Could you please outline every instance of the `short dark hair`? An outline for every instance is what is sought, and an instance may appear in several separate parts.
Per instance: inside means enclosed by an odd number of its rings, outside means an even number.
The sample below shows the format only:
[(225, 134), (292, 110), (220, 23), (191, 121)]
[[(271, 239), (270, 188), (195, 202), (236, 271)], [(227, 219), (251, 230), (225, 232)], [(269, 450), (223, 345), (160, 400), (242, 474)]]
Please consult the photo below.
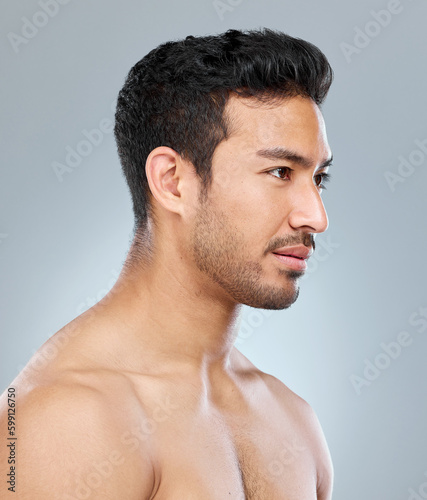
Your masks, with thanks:
[(118, 96), (114, 129), (121, 165), (132, 196), (135, 226), (133, 231), (144, 230), (148, 217), (152, 216), (149, 185), (145, 173), (145, 163), (150, 152), (158, 146), (168, 146), (193, 164), (205, 193), (211, 183), (211, 162), (214, 151), (220, 142), (228, 137), (230, 132), (230, 123), (224, 112), (227, 101), (232, 93), (245, 97), (254, 97), (266, 102), (298, 95), (310, 97), (319, 107), (324, 100), (332, 82), (333, 72), (324, 54), (313, 44), (277, 31), (264, 29), (246, 31), (230, 30), (220, 35), (199, 37), (189, 36), (182, 40), (164, 43), (151, 51), (132, 67)]

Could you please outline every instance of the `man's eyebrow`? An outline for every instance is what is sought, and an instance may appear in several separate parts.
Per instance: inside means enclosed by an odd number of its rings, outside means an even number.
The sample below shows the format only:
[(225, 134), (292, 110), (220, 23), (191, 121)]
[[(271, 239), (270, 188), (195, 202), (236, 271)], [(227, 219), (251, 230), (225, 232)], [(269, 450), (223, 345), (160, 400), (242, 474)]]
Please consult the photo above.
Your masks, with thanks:
[[(286, 160), (300, 165), (305, 168), (311, 168), (313, 164), (309, 159), (298, 154), (293, 151), (280, 147), (273, 148), (269, 148), (258, 150), (255, 155), (259, 156), (276, 161), (277, 160)], [(331, 165), (333, 161), (333, 157), (331, 154), (330, 158), (326, 159), (319, 167), (319, 169), (325, 168)]]

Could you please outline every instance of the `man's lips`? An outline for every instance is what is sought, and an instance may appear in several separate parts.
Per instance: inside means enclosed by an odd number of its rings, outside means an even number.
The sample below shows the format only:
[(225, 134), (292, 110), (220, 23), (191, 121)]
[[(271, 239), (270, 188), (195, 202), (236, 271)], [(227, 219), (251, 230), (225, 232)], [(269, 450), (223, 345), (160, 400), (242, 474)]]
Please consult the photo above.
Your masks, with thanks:
[(296, 246), (288, 247), (283, 247), (272, 252), (275, 254), (292, 257), (306, 260), (312, 255), (313, 251), (312, 247), (307, 247), (304, 245), (300, 245)]
[(312, 247), (309, 248), (303, 245), (297, 245), (299, 246), (288, 247), (284, 247), (272, 252), (276, 259), (278, 260), (289, 268), (299, 271), (305, 271), (307, 267), (306, 260), (312, 255), (313, 251)]

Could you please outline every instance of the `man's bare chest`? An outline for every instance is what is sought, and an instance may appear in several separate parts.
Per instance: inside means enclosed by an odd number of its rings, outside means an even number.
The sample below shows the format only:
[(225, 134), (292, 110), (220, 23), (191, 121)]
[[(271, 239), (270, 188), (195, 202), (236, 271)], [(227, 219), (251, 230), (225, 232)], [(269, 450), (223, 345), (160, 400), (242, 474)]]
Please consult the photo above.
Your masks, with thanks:
[(130, 431), (139, 439), (149, 436), (154, 445), (160, 479), (153, 500), (218, 500), (226, 498), (241, 500), (316, 500), (316, 471), (309, 444), (299, 435), (290, 419), (277, 413), (273, 407), (267, 415), (244, 413), (228, 418), (210, 408), (196, 410), (172, 399), (151, 415), (150, 422), (142, 421)]
[(266, 441), (264, 445), (254, 442), (247, 437), (238, 443), (227, 438), (218, 436), (211, 432), (205, 432), (204, 436), (198, 435), (189, 436), (186, 443), (180, 443), (179, 448), (173, 451), (169, 449), (168, 458), (162, 464), (162, 480), (158, 491), (154, 499), (159, 500), (186, 499), (207, 499), (218, 500), (228, 498), (239, 500), (312, 500), (316, 499), (316, 481), (315, 471), (307, 454), (307, 449), (296, 441), (285, 440), (276, 435), (277, 443)]

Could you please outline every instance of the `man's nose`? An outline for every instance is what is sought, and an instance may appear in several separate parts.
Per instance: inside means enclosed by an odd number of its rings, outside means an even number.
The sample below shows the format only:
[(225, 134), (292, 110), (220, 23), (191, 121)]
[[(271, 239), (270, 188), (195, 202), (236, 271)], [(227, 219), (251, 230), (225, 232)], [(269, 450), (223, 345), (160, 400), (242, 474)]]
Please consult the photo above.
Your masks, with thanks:
[(299, 230), (304, 229), (306, 232), (319, 233), (326, 231), (329, 223), (327, 214), (318, 188), (313, 183), (312, 186), (304, 186), (294, 193), (291, 210), (289, 216), (289, 224), (295, 229)]

